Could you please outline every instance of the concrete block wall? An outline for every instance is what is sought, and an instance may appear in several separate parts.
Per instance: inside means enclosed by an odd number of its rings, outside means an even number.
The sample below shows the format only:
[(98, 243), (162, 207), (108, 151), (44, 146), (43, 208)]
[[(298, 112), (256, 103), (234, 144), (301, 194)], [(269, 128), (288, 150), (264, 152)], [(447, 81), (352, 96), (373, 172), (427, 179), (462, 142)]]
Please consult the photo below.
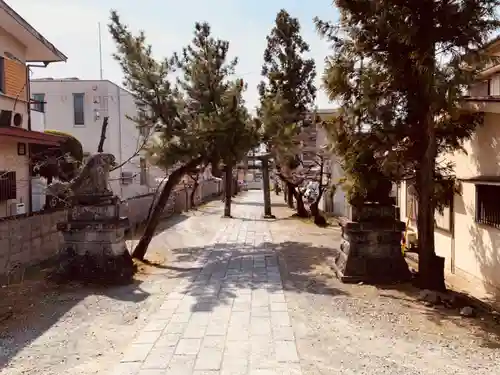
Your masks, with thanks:
[(67, 214), (65, 210), (51, 212), (25, 217), (14, 217), (0, 220), (0, 275), (7, 276), (27, 266), (39, 263), (56, 256), (61, 248), (63, 239), (61, 234), (57, 231), (57, 223), (65, 220)]

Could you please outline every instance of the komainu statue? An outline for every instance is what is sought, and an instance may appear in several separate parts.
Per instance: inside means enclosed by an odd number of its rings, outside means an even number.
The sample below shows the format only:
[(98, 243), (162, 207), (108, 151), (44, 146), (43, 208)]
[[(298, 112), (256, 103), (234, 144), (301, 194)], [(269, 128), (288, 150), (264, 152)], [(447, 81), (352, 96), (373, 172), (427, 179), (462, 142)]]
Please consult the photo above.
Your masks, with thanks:
[(119, 198), (113, 195), (109, 187), (109, 175), (112, 168), (115, 164), (115, 158), (112, 154), (99, 153), (90, 157), (88, 161), (76, 178), (66, 184), (59, 183), (49, 186), (50, 193), (62, 195), (66, 198), (64, 202), (70, 207), (67, 211), (67, 218), (65, 222), (60, 222), (56, 225), (64, 240), (60, 255), (60, 265), (51, 275), (56, 282), (77, 281), (86, 283), (113, 284), (131, 281), (136, 268), (125, 242), (125, 231), (129, 227), (128, 218), (120, 216), (120, 205)]
[(99, 153), (91, 156), (77, 177), (68, 183), (56, 182), (49, 185), (46, 192), (51, 195), (56, 196), (62, 199), (81, 196), (102, 196), (113, 194), (109, 187), (109, 175), (112, 167), (116, 165), (116, 160), (114, 155), (106, 153)]

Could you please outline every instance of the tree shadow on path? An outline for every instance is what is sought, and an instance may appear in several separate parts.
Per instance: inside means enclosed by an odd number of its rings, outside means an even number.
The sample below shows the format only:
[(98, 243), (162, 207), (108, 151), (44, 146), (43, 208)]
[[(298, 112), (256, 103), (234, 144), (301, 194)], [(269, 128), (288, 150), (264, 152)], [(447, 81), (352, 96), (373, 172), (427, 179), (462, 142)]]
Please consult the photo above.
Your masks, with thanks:
[[(236, 243), (220, 243), (203, 247), (186, 247), (172, 250), (176, 257), (178, 263), (175, 268), (179, 271), (179, 275), (188, 276), (188, 282), (181, 292), (193, 298), (192, 311), (210, 311), (219, 305), (230, 305), (243, 294), (250, 293), (254, 290), (265, 290), (271, 294), (281, 292), (283, 282), (285, 290), (292, 290), (299, 293), (322, 294), (335, 296), (348, 294), (332, 286), (330, 280), (320, 273), (316, 272), (316, 267), (324, 263), (326, 258), (330, 253), (327, 249), (296, 242), (287, 242), (277, 245), (273, 243), (265, 242), (255, 245)], [(302, 252), (306, 251), (310, 255), (291, 264), (291, 270), (287, 257), (281, 254), (291, 254), (298, 249)], [(192, 266), (192, 262), (200, 262), (198, 268)]]

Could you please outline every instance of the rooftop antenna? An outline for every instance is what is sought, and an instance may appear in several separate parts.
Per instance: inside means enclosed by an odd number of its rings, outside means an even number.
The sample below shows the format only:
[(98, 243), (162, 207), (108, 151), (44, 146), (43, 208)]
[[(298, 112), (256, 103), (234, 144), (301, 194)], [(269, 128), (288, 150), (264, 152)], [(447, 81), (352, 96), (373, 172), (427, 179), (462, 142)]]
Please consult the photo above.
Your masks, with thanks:
[(103, 71), (102, 52), (102, 43), (101, 28), (101, 24), (99, 21), (98, 26), (98, 37), (99, 53), (99, 57), (100, 75), (100, 80), (103, 80)]

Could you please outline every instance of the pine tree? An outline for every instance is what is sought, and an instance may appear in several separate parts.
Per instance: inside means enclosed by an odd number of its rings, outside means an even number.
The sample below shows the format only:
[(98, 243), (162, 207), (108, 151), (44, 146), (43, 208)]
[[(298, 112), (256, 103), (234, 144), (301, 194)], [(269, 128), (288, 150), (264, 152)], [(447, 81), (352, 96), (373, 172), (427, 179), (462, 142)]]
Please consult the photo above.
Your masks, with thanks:
[[(453, 165), (436, 163), (437, 156), (460, 149), (462, 141), (470, 137), (481, 120), (481, 116), (464, 113), (460, 106), (461, 96), (474, 78), (482, 63), (478, 51), (498, 25), (495, 13), (499, 0), (430, 0), (408, 1), (384, 0), (336, 0), (335, 4), (340, 12), (340, 21), (336, 26), (316, 19), (318, 30), (332, 44), (333, 54), (328, 60), (324, 80), (330, 99), (338, 101), (341, 108), (336, 130), (342, 141), (338, 145), (352, 166), (353, 158), (359, 157), (353, 150), (361, 150), (375, 165), (374, 170), (382, 171), (393, 180), (408, 179), (414, 183), (418, 198), (418, 218), (419, 280), (423, 288), (444, 289), (443, 270), (434, 249), (434, 210), (454, 193)], [(439, 200), (433, 195), (439, 191)]]
[[(212, 38), (209, 24), (203, 23), (196, 23), (192, 42), (179, 54), (160, 60), (154, 59), (151, 46), (147, 44), (144, 33), (133, 35), (126, 25), (122, 24), (117, 13), (112, 11), (109, 30), (118, 48), (115, 57), (123, 68), (125, 86), (135, 95), (138, 113), (135, 119), (139, 127), (155, 128), (156, 133), (148, 152), (159, 166), (169, 172), (168, 181), (162, 185), (148, 220), (144, 233), (133, 253), (135, 258), (143, 259), (165, 206), (172, 190), (180, 181), (183, 176), (195, 172), (201, 165), (210, 164), (215, 174), (223, 155), (220, 150), (227, 146), (227, 105), (232, 102), (233, 81), (230, 79), (237, 61), (228, 61), (229, 42)], [(179, 78), (174, 79), (175, 72)]]
[(219, 150), (219, 155), (225, 167), (225, 200), (224, 217), (231, 217), (231, 203), (233, 190), (233, 172), (234, 168), (247, 154), (252, 149), (260, 144), (260, 136), (258, 123), (253, 120), (247, 110), (243, 96), (246, 86), (243, 81), (238, 79), (234, 81), (228, 90), (222, 105), (220, 132), (221, 137), (217, 143), (223, 145)]
[[(293, 18), (286, 10), (281, 10), (276, 17), (275, 24), (267, 38), (267, 46), (264, 52), (264, 62), (261, 73), (265, 80), (259, 84), (260, 103), (259, 115), (264, 125), (265, 140), (274, 157), (278, 162), (280, 169), (280, 175), (286, 184), (288, 193), (296, 196), (299, 216), (307, 215), (301, 197), (296, 189), (296, 185), (289, 174), (285, 177), (284, 170), (293, 170), (299, 166), (297, 154), (300, 151), (292, 139), (299, 134), (302, 126), (307, 124), (314, 101), (316, 90), (314, 84), (315, 74), (315, 64), (313, 59), (309, 59), (304, 56), (309, 50), (309, 46), (303, 39), (300, 33), (300, 24), (297, 18)], [(288, 202), (293, 204), (293, 198), (289, 194)]]

